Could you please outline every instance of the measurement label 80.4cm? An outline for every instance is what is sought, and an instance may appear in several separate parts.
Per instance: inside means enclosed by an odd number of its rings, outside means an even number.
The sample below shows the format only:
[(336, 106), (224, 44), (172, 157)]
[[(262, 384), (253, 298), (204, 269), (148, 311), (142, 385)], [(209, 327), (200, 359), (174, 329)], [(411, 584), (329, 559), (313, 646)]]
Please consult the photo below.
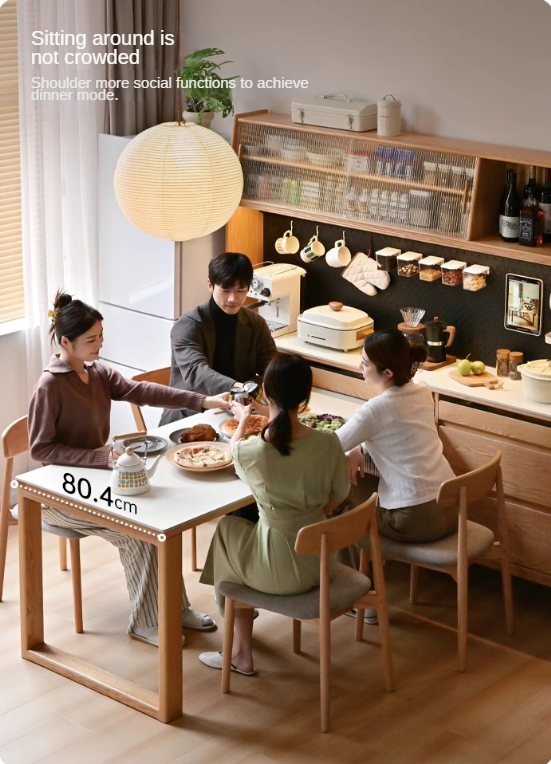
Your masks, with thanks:
[(118, 498), (112, 499), (111, 487), (107, 487), (99, 497), (91, 497), (92, 489), (90, 482), (85, 478), (81, 478), (76, 481), (75, 476), (71, 473), (64, 473), (62, 487), (65, 493), (72, 496), (79, 496), (81, 499), (88, 500), (92, 499), (95, 503), (102, 501), (106, 503), (109, 508), (112, 504), (116, 508), (125, 512), (137, 515), (137, 507), (135, 503)]

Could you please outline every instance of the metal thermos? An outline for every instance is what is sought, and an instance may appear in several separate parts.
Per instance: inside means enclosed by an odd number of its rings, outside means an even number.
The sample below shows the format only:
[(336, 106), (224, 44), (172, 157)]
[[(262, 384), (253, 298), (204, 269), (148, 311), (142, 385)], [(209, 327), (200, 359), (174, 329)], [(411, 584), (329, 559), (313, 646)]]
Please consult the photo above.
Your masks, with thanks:
[[(428, 361), (436, 363), (441, 363), (446, 361), (446, 348), (451, 346), (455, 337), (456, 328), (452, 326), (448, 326), (436, 316), (433, 321), (426, 321), (425, 326), (426, 343), (428, 354)], [(446, 342), (445, 338), (446, 333), (448, 337)]]

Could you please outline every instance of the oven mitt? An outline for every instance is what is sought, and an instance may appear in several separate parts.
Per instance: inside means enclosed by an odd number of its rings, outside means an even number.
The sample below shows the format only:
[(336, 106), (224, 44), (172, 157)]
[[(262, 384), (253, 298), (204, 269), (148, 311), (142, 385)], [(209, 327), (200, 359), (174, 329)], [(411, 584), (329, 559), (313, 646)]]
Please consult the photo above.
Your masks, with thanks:
[(347, 268), (343, 271), (342, 276), (364, 293), (374, 297), (377, 293), (376, 287), (380, 289), (385, 289), (389, 286), (390, 280), (389, 274), (385, 271), (380, 270), (380, 266), (378, 263), (363, 252), (358, 252), (353, 258)]

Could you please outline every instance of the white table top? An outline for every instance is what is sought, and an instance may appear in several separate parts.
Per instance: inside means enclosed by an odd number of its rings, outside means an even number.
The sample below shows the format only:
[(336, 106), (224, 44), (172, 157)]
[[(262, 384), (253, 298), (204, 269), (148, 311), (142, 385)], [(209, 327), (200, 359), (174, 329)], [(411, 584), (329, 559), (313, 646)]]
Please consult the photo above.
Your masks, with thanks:
[[(551, 420), (551, 404), (537, 403), (524, 397), (521, 379), (517, 381), (506, 378), (502, 390), (492, 390), (482, 387), (469, 387), (450, 378), (449, 371), (455, 366), (447, 366), (434, 371), (418, 371), (415, 377), (416, 382), (424, 382), (435, 392), (454, 397), (459, 397), (484, 405), (491, 406), (517, 413)], [(274, 339), (278, 349), (294, 352), (306, 358), (341, 368), (360, 372), (361, 349), (347, 352), (333, 350), (299, 340), (295, 332)], [(495, 374), (495, 368), (487, 367), (489, 373)]]
[[(103, 514), (134, 521), (158, 533), (164, 533), (177, 527), (198, 520), (205, 521), (219, 513), (221, 509), (230, 511), (252, 497), (249, 487), (238, 478), (231, 466), (219, 471), (200, 474), (180, 470), (161, 456), (149, 492), (135, 496), (119, 496), (112, 493), (112, 499), (122, 499), (121, 508), (117, 508), (113, 502), (110, 506), (100, 497), (110, 484), (111, 470), (50, 465), (19, 475), (17, 479), (31, 486), (67, 499), (72, 499)], [(313, 413), (333, 413), (349, 418), (363, 401), (317, 389), (313, 393), (310, 405)], [(168, 436), (173, 431), (202, 422), (207, 422), (217, 428), (226, 416), (209, 411), (150, 431), (150, 435), (157, 435), (169, 440)], [(85, 499), (77, 493), (70, 495), (63, 488), (65, 473), (70, 473), (74, 478), (75, 486), (82, 479), (88, 480), (91, 487), (90, 499)], [(87, 494), (87, 487), (82, 483), (83, 493)], [(129, 509), (130, 504), (135, 505), (135, 511)], [(147, 464), (152, 464), (152, 457)]]

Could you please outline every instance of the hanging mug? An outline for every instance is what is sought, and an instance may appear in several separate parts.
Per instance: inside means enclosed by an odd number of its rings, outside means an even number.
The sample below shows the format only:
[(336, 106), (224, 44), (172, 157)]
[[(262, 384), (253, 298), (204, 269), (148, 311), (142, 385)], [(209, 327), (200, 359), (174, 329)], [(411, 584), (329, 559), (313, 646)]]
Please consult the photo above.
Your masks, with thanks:
[(338, 268), (347, 266), (351, 261), (351, 255), (350, 250), (346, 247), (344, 237), (343, 239), (336, 241), (334, 248), (328, 251), (326, 258), (326, 262), (332, 267)]
[(305, 262), (310, 262), (315, 259), (322, 257), (325, 253), (325, 248), (323, 244), (318, 239), (318, 232), (313, 236), (312, 236), (308, 244), (301, 252), (301, 259)]
[(299, 249), (300, 245), (298, 238), (293, 235), (291, 226), (291, 229), (286, 231), (282, 237), (278, 238), (275, 244), (275, 248), (279, 254), (296, 254)]

